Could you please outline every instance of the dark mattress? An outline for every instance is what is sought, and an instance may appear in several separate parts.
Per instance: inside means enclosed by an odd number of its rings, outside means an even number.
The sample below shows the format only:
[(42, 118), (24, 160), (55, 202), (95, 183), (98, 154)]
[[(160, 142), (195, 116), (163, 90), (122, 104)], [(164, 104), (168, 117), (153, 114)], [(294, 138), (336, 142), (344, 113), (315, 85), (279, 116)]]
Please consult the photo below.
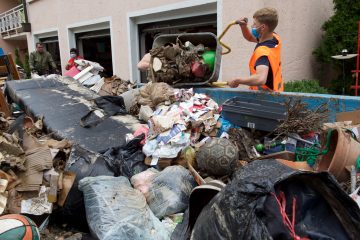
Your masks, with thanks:
[(62, 139), (65, 138), (73, 142), (78, 144), (88, 150), (97, 152), (111, 147), (120, 146), (125, 144), (125, 134), (132, 132), (120, 122), (112, 119), (108, 118), (96, 126), (91, 128), (84, 128), (80, 126), (80, 119), (89, 112), (90, 108), (89, 101), (99, 96), (95, 94), (88, 89), (77, 84), (68, 84), (52, 79), (33, 79), (30, 80), (6, 81), (6, 94), (10, 100), (18, 104), (24, 109), (26, 113), (36, 118), (44, 116), (44, 125), (49, 133), (54, 133), (56, 138)]

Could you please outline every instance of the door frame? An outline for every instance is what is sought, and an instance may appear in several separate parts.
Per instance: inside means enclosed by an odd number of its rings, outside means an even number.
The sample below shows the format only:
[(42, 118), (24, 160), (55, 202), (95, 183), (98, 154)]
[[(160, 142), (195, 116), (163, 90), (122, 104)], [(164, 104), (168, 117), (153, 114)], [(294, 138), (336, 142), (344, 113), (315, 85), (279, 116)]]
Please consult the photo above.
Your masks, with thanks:
[(109, 17), (105, 17), (91, 20), (79, 22), (69, 25), (66, 27), (67, 31), (68, 46), (69, 46), (68, 52), (69, 52), (71, 48), (75, 48), (76, 46), (76, 39), (75, 34), (78, 33), (94, 31), (108, 29), (110, 30), (111, 52), (112, 64), (113, 72), (115, 72), (116, 61), (115, 54), (116, 50), (115, 52), (116, 45), (114, 42), (114, 38), (112, 20), (111, 16), (107, 16)]

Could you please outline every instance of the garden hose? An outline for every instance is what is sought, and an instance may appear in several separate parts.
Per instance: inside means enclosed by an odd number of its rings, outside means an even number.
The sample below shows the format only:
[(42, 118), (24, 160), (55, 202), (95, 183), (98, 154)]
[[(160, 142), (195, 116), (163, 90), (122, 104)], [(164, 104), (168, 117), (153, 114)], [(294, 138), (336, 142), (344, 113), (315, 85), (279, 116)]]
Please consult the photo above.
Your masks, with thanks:
[[(231, 52), (231, 48), (223, 42), (221, 40), (224, 36), (226, 33), (232, 26), (240, 24), (239, 23), (239, 22), (235, 20), (235, 21), (230, 22), (224, 30), (220, 35), (218, 38), (219, 44), (225, 48), (226, 50), (227, 51), (220, 53), (223, 55), (227, 54)], [(243, 20), (246, 22), (249, 20), (246, 18)]]
[(307, 161), (307, 163), (311, 166), (313, 166), (315, 164), (316, 160), (319, 155), (323, 155), (327, 154), (330, 148), (330, 141), (331, 135), (333, 130), (331, 128), (327, 134), (325, 149), (324, 148), (321, 152), (319, 149), (320, 145), (317, 143), (312, 146), (313, 147), (307, 148), (296, 148), (295, 153), (296, 162), (297, 161)]

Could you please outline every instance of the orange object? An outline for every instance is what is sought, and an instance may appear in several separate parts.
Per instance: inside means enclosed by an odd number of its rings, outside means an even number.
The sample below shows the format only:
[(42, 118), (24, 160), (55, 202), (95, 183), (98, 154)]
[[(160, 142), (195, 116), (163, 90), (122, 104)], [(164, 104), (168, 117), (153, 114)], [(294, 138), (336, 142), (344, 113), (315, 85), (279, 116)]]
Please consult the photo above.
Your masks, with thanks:
[(77, 56), (76, 59), (72, 58), (71, 57), (68, 61), (68, 66), (66, 66), (66, 70), (70, 70), (71, 68), (75, 67), (75, 60), (81, 60), (84, 58), (80, 56)]
[(251, 86), (250, 89), (253, 90), (266, 90), (283, 92), (284, 90), (284, 86), (282, 78), (281, 63), (281, 49), (282, 43), (280, 38), (277, 34), (273, 34), (276, 39), (277, 39), (278, 43), (278, 44), (275, 48), (271, 48), (264, 46), (257, 47), (253, 54), (250, 60), (249, 65), (251, 75), (256, 74), (255, 64), (258, 59), (263, 56), (267, 56), (269, 60), (272, 69), (273, 79), (273, 89), (271, 89), (267, 86), (266, 85), (258, 86)]
[(23, 215), (17, 214), (9, 214), (0, 217), (0, 226), (2, 227), (0, 230), (0, 239), (21, 239), (25, 240), (40, 239), (40, 234), (38, 229), (35, 223), (29, 218)]
[(2, 91), (0, 91), (0, 112), (3, 112), (5, 115), (5, 117), (9, 117), (11, 116), (11, 112), (8, 105), (5, 97)]
[(76, 68), (78, 67), (74, 66), (64, 74), (66, 76), (73, 77), (79, 73), (81, 72)]
[(280, 159), (275, 159), (279, 162), (293, 169), (303, 171), (313, 171), (313, 169), (308, 165), (306, 161), (302, 162), (288, 161), (290, 160)]

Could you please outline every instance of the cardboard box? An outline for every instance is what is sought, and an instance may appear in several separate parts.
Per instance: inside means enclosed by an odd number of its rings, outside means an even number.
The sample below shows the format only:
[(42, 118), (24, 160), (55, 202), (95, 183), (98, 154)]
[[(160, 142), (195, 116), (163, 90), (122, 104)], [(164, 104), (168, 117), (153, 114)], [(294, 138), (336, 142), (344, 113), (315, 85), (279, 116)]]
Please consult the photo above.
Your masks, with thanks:
[(336, 121), (339, 122), (348, 121), (352, 121), (352, 125), (355, 125), (360, 124), (360, 110), (356, 110), (356, 111), (349, 112), (345, 112), (339, 113), (336, 115)]

